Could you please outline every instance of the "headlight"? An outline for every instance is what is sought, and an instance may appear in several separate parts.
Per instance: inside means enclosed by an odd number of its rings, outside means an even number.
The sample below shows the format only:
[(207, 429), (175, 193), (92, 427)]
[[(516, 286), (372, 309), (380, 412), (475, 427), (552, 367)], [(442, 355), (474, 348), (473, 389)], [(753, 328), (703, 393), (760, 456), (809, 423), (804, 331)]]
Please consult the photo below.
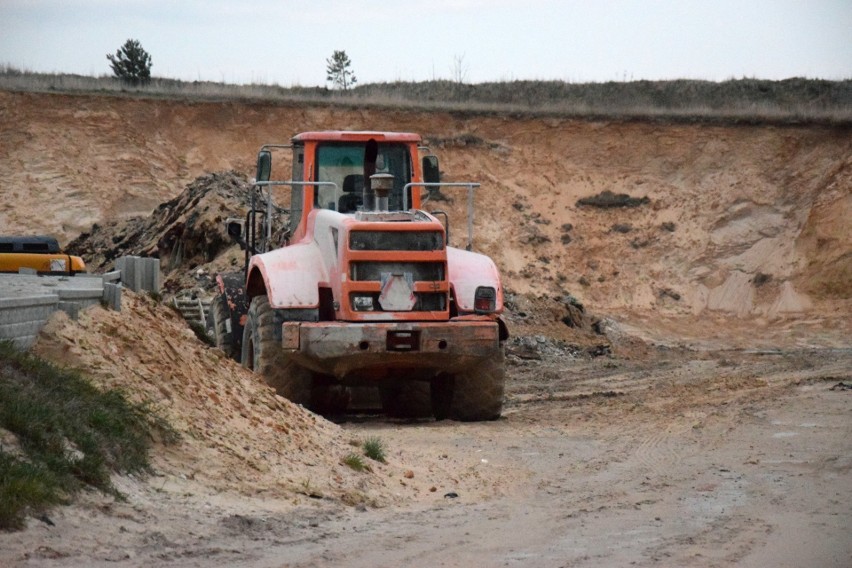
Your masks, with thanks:
[(355, 311), (374, 311), (373, 297), (370, 295), (362, 295), (352, 294), (352, 306)]

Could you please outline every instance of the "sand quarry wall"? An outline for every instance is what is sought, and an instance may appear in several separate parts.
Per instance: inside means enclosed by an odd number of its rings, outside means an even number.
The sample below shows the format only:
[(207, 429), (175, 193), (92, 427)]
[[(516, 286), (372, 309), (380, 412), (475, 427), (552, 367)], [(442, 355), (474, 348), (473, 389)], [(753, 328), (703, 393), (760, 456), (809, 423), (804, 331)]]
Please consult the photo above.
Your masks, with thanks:
[[(293, 133), (332, 128), (419, 131), (440, 157), (445, 181), (478, 180), (475, 248), (495, 258), (511, 291), (538, 294), (571, 293), (600, 310), (651, 310), (668, 314), (700, 314), (708, 310), (743, 317), (773, 317), (816, 311), (849, 310), (852, 279), (852, 128), (816, 126), (670, 124), (659, 122), (614, 122), (257, 103), (188, 101), (0, 92), (0, 226), (4, 233), (52, 233), (66, 242), (95, 223), (149, 213), (156, 205), (179, 194), (197, 175), (231, 168), (252, 175), (257, 148), (265, 142), (286, 142)], [(607, 209), (577, 205), (577, 200), (607, 191), (649, 199), (636, 207)], [(454, 244), (462, 244), (465, 198), (451, 194), (453, 202), (436, 202), (433, 207), (452, 211)], [(284, 160), (272, 173), (286, 178), (289, 165)]]

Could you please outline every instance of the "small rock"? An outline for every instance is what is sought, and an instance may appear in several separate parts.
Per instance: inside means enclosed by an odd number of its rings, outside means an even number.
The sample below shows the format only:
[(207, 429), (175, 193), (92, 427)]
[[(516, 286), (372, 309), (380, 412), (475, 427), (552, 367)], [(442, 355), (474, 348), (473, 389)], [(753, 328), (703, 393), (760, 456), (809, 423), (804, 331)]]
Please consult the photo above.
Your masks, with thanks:
[(449, 492), (445, 494), (444, 497), (450, 499), (454, 499), (459, 497), (458, 493), (454, 492)]
[(404, 477), (407, 479), (411, 479), (414, 478), (414, 472), (410, 470), (408, 470), (404, 473)]

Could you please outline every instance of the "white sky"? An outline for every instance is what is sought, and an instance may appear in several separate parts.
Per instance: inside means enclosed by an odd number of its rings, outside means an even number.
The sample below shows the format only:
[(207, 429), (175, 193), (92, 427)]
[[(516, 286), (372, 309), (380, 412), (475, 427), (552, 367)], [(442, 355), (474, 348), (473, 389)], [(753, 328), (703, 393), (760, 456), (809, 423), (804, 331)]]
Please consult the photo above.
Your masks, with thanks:
[(534, 79), (574, 82), (682, 78), (717, 80), (746, 77), (781, 79), (796, 76), (832, 79), (852, 79), (852, 0), (384, 0), (380, 1), (298, 0), (0, 0), (0, 63), (32, 71), (111, 75), (106, 53), (112, 53), (129, 38), (138, 39), (153, 58), (153, 76), (192, 80), (310, 86), (325, 85), (325, 63), (335, 49), (347, 51), (359, 83), (450, 79), (461, 69), (467, 82)]

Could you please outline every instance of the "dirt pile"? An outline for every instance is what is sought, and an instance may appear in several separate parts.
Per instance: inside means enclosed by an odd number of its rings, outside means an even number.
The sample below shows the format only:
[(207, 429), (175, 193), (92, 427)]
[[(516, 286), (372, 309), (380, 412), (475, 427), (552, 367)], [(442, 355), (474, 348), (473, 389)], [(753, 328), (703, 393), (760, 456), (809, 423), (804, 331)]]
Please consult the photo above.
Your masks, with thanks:
[(154, 465), (161, 475), (197, 481), (208, 488), (252, 495), (268, 494), (298, 502), (313, 495), (352, 504), (384, 505), (395, 498), (384, 479), (400, 472), (398, 466), (374, 464), (380, 474), (359, 473), (339, 463), (347, 455), (359, 449), (350, 445), (339, 427), (278, 396), (256, 376), (225, 357), (223, 353), (200, 344), (178, 314), (144, 296), (125, 292), (120, 313), (95, 307), (82, 313), (76, 322), (58, 312), (41, 333), (35, 352), (58, 363), (82, 368), (96, 383), (126, 391), (135, 401), (146, 402), (176, 430), (181, 439), (175, 446), (163, 446), (154, 452)]
[[(126, 254), (159, 258), (164, 276), (163, 286), (168, 293), (192, 285), (192, 277), (201, 265), (208, 265), (228, 249), (234, 249), (221, 264), (226, 266), (237, 258), (236, 246), (226, 231), (226, 218), (233, 217), (243, 219), (250, 206), (250, 185), (245, 177), (237, 172), (229, 171), (201, 176), (185, 187), (180, 195), (159, 205), (149, 216), (138, 216), (108, 224), (95, 224), (89, 232), (82, 234), (67, 246), (69, 252), (83, 257), (91, 271), (100, 272), (112, 270), (115, 259)], [(201, 276), (210, 273), (202, 270)], [(275, 222), (282, 222), (276, 217)]]

